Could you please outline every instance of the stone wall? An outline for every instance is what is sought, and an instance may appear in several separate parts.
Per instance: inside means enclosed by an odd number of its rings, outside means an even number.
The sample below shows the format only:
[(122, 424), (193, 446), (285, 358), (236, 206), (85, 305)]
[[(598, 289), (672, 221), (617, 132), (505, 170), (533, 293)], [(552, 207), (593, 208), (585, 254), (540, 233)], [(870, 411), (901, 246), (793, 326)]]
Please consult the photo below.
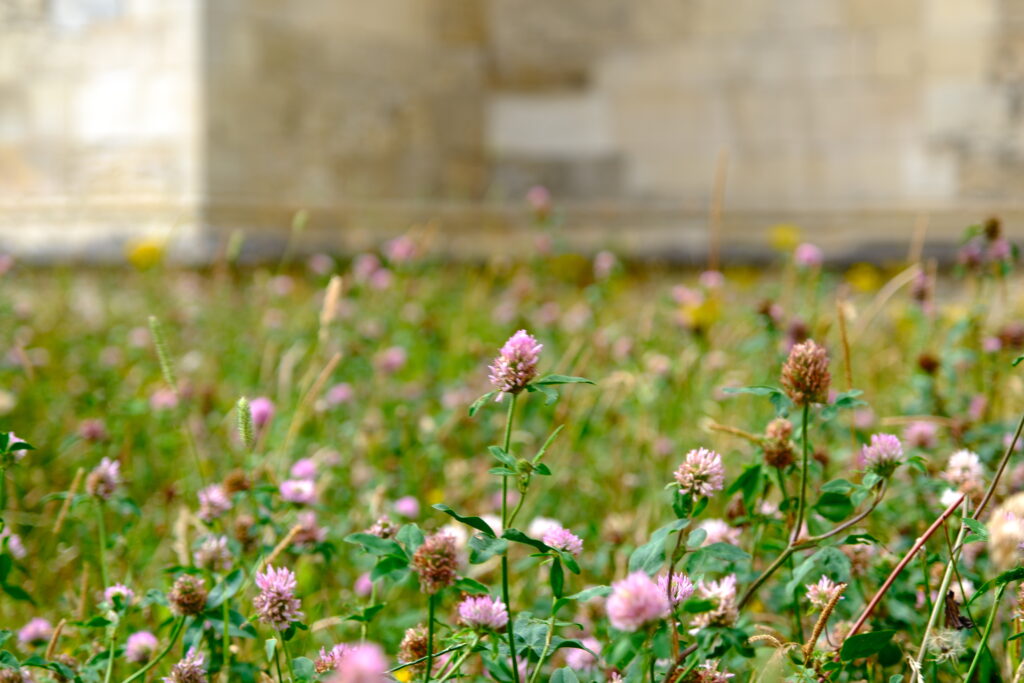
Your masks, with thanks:
[(119, 250), (122, 241), (147, 234), (165, 235), (172, 231), (188, 240), (197, 234), (195, 209), (199, 195), (201, 152), (198, 130), (200, 115), (196, 0), (6, 0), (0, 4), (0, 246), (33, 256), (79, 256)]
[(611, 240), (637, 252), (693, 255), (703, 250), (715, 168), (726, 162), (724, 247), (738, 254), (755, 253), (768, 222), (793, 217), (836, 254), (863, 249), (863, 241), (902, 248), (920, 214), (931, 215), (930, 238), (949, 243), (967, 219), (994, 211), (1018, 217), (1024, 188), (1024, 0), (293, 0), (6, 0), (0, 4), (0, 247), (68, 253), (92, 245), (114, 245), (141, 231), (173, 232), (197, 254), (241, 228), (266, 249), (279, 244), (296, 209), (311, 211), (310, 240), (320, 246), (354, 248), (402, 230), (412, 221), (439, 216), (453, 253), (479, 253), (513, 244), (525, 189), (546, 184), (564, 206), (569, 237), (587, 249)]

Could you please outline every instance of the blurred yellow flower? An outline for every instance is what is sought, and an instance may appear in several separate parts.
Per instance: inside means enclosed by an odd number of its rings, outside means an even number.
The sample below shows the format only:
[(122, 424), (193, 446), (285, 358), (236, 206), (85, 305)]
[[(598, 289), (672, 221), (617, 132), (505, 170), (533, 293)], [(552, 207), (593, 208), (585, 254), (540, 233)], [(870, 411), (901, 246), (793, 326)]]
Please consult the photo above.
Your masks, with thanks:
[(781, 252), (790, 252), (800, 243), (801, 237), (801, 231), (799, 227), (791, 224), (778, 224), (773, 226), (769, 230), (769, 243), (771, 247)]
[(882, 276), (878, 268), (871, 264), (862, 262), (855, 264), (849, 268), (846, 274), (846, 279), (853, 288), (860, 292), (871, 292), (876, 290), (882, 285)]
[(158, 238), (150, 237), (131, 241), (125, 246), (125, 254), (128, 261), (137, 269), (144, 270), (159, 264), (163, 259), (166, 247), (165, 240)]
[(443, 502), (444, 498), (444, 491), (439, 488), (433, 488), (428, 493), (428, 501), (430, 505), (437, 504)]
[(401, 683), (407, 683), (411, 680), (412, 676), (411, 670), (407, 667), (394, 672), (393, 677)]

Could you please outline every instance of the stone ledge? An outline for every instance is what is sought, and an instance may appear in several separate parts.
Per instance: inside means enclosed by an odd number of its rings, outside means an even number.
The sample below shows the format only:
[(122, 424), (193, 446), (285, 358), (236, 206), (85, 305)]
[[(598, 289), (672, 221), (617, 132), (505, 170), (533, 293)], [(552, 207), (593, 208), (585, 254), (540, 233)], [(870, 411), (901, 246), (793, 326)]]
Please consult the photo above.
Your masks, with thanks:
[[(72, 260), (107, 262), (121, 260), (126, 242), (142, 237), (174, 235), (172, 255), (187, 262), (205, 262), (235, 229), (246, 232), (246, 255), (256, 260), (271, 257), (284, 245), (294, 213), (304, 207), (309, 213), (309, 223), (297, 246), (300, 251), (326, 250), (351, 253), (367, 250), (417, 224), (434, 223), (439, 229), (438, 247), (446, 257), (476, 261), (497, 254), (527, 256), (533, 249), (532, 217), (522, 205), (449, 202), (356, 202), (324, 206), (273, 206), (242, 202), (210, 204), (199, 208), (186, 202), (148, 201), (123, 202), (111, 199), (86, 203), (34, 202), (0, 203), (0, 248), (37, 262)], [(839, 263), (900, 258), (906, 254), (914, 226), (921, 215), (928, 215), (927, 254), (950, 260), (964, 228), (993, 214), (1002, 217), (1012, 240), (1024, 241), (1024, 205), (978, 205), (856, 208), (725, 208), (720, 238), (722, 260), (758, 262), (772, 255), (766, 241), (770, 227), (782, 223), (800, 226), (805, 239), (821, 245), (830, 261)], [(707, 210), (666, 202), (559, 203), (558, 210), (562, 226), (558, 236), (568, 248), (588, 253), (608, 247), (637, 258), (699, 264), (707, 258)]]

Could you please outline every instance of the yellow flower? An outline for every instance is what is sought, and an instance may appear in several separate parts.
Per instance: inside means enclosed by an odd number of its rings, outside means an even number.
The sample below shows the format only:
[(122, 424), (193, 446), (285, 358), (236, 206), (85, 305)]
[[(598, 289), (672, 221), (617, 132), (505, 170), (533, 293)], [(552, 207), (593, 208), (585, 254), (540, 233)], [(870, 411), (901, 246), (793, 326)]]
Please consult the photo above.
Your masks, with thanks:
[(433, 488), (428, 493), (428, 502), (432, 505), (443, 502), (444, 498), (444, 491), (439, 488)]
[(778, 224), (769, 228), (769, 244), (775, 249), (781, 252), (790, 252), (800, 243), (801, 237), (801, 232), (798, 226), (790, 224)]
[(408, 683), (412, 677), (412, 673), (409, 667), (406, 667), (397, 671), (393, 673), (394, 678), (402, 683)]
[(125, 250), (127, 260), (136, 268), (140, 270), (148, 269), (160, 263), (163, 259), (166, 245), (164, 240), (157, 238), (151, 237), (131, 241), (126, 246)]
[(867, 263), (857, 263), (850, 267), (846, 274), (846, 279), (855, 290), (862, 292), (871, 292), (876, 290), (882, 285), (882, 276), (877, 267)]

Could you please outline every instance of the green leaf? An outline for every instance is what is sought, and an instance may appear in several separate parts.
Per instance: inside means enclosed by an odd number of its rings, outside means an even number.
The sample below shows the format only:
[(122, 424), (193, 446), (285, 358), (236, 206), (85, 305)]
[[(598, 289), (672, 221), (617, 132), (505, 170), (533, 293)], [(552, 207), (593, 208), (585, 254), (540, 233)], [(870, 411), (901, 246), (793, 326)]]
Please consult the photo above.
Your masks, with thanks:
[(480, 564), (488, 560), (496, 555), (504, 554), (508, 547), (508, 542), (500, 538), (486, 536), (479, 534), (474, 534), (470, 539), (468, 544), (470, 549), (469, 559), (471, 564)]
[(580, 601), (587, 601), (596, 597), (606, 597), (610, 595), (613, 590), (608, 586), (593, 586), (565, 598), (569, 600)]
[(553, 595), (556, 599), (562, 597), (564, 590), (564, 574), (560, 560), (556, 557), (553, 562), (549, 574), (549, 580)]
[(394, 540), (381, 538), (372, 534), (360, 532), (351, 534), (344, 538), (344, 542), (360, 545), (369, 553), (378, 556), (389, 556), (406, 557), (406, 553), (398, 543)]
[(368, 623), (386, 606), (385, 603), (378, 603), (376, 604), (372, 605), (344, 618), (348, 621), (353, 621), (357, 622)]
[(581, 377), (552, 374), (541, 378), (531, 383), (533, 385), (538, 386), (555, 385), (580, 383), (594, 385), (594, 382), (586, 378)]
[(845, 479), (837, 479), (828, 482), (820, 487), (820, 491), (823, 493), (828, 492), (834, 492), (844, 494), (848, 494), (856, 488), (856, 485)]
[(415, 523), (411, 523), (402, 526), (396, 535), (396, 540), (400, 542), (404, 547), (410, 558), (423, 543), (425, 539), (424, 534)]
[(513, 528), (510, 528), (503, 531), (502, 537), (509, 540), (533, 547), (542, 552), (553, 550), (541, 541), (530, 537), (521, 531)]
[(473, 595), (489, 595), (489, 590), (485, 585), (474, 579), (466, 577), (462, 577), (455, 582), (454, 586), (458, 591), (467, 593)]
[(9, 667), (17, 669), (20, 668), (20, 663), (13, 653), (6, 650), (0, 651), (0, 663), (7, 665)]
[(665, 560), (665, 541), (671, 530), (667, 527), (661, 527), (654, 532), (648, 542), (634, 550), (629, 559), (628, 567), (630, 572), (641, 571), (651, 575), (660, 570)]
[(380, 558), (371, 571), (370, 576), (372, 581), (400, 572), (408, 567), (408, 561), (405, 557), (385, 556)]
[(753, 385), (755, 386), (735, 387), (728, 387), (721, 390), (726, 394), (748, 394), (758, 396), (771, 396), (784, 393), (781, 388), (765, 385)]
[(845, 640), (840, 651), (840, 656), (843, 661), (851, 661), (869, 657), (879, 652), (888, 644), (895, 634), (895, 630), (884, 630), (854, 635)]
[(727, 543), (718, 542), (702, 547), (693, 552), (686, 560), (686, 569), (689, 574), (698, 574), (721, 568), (725, 564), (730, 564), (743, 562), (749, 559), (750, 555), (738, 547)]
[(996, 577), (995, 582), (996, 586), (1004, 585), (1011, 582), (1024, 580), (1024, 567), (1017, 567), (1019, 568), (1012, 569), (1002, 573)]
[(6, 630), (0, 630), (0, 646), (2, 646), (14, 635), (12, 631), (4, 629)]
[(498, 446), (493, 445), (488, 447), (488, 451), (497, 459), (504, 464), (513, 469), (516, 467), (516, 461), (514, 457), (508, 454), (505, 450)]
[(35, 602), (29, 593), (19, 586), (6, 583), (2, 585), (3, 590), (13, 599), (30, 603), (34, 605)]
[(568, 667), (563, 667), (554, 671), (549, 679), (550, 683), (579, 683), (579, 680), (573, 670)]
[(963, 541), (964, 544), (982, 541), (987, 541), (989, 537), (988, 531), (985, 525), (978, 520), (968, 517), (963, 517), (962, 522), (970, 529), (971, 533), (966, 536)]
[(213, 609), (220, 606), (224, 601), (229, 599), (235, 595), (240, 589), (244, 582), (244, 572), (240, 569), (236, 569), (230, 573), (210, 591), (207, 599), (206, 606), (207, 610)]
[(528, 384), (526, 388), (528, 392), (532, 393), (539, 392), (545, 394), (545, 405), (549, 405), (558, 400), (558, 393), (548, 385), (539, 384), (533, 383), (535, 384)]
[(742, 491), (742, 497), (746, 510), (752, 510), (756, 496), (760, 488), (761, 482), (762, 464), (756, 463), (747, 467), (735, 481), (731, 484), (727, 490), (727, 495), (732, 495), (738, 491)]
[(473, 417), (478, 410), (486, 403), (492, 399), (499, 392), (495, 391), (490, 391), (477, 399), (469, 406), (469, 416)]
[(277, 643), (276, 638), (272, 638), (265, 641), (265, 651), (268, 662), (272, 662), (276, 651)]
[(305, 657), (297, 657), (292, 660), (292, 669), (295, 675), (296, 683), (307, 683), (314, 680), (315, 672), (315, 665), (313, 661)]
[(683, 605), (683, 610), (684, 612), (693, 614), (707, 612), (715, 608), (716, 603), (709, 599), (690, 598)]
[(434, 509), (444, 512), (458, 521), (466, 525), (478, 530), (491, 537), (496, 537), (495, 533), (489, 525), (482, 518), (471, 516), (463, 516), (459, 514), (446, 505), (440, 503), (433, 505)]
[(1024, 362), (1024, 355), (1018, 357), (1012, 362), (1012, 366), (1015, 367), (1021, 363)]
[(564, 427), (564, 424), (558, 426), (551, 434), (544, 443), (538, 452), (536, 453), (531, 462), (533, 465), (537, 466), (542, 457), (546, 454), (547, 450)]
[(849, 496), (832, 491), (829, 491), (822, 494), (814, 506), (814, 509), (823, 517), (833, 522), (839, 522), (850, 516), (854, 510), (854, 506)]

